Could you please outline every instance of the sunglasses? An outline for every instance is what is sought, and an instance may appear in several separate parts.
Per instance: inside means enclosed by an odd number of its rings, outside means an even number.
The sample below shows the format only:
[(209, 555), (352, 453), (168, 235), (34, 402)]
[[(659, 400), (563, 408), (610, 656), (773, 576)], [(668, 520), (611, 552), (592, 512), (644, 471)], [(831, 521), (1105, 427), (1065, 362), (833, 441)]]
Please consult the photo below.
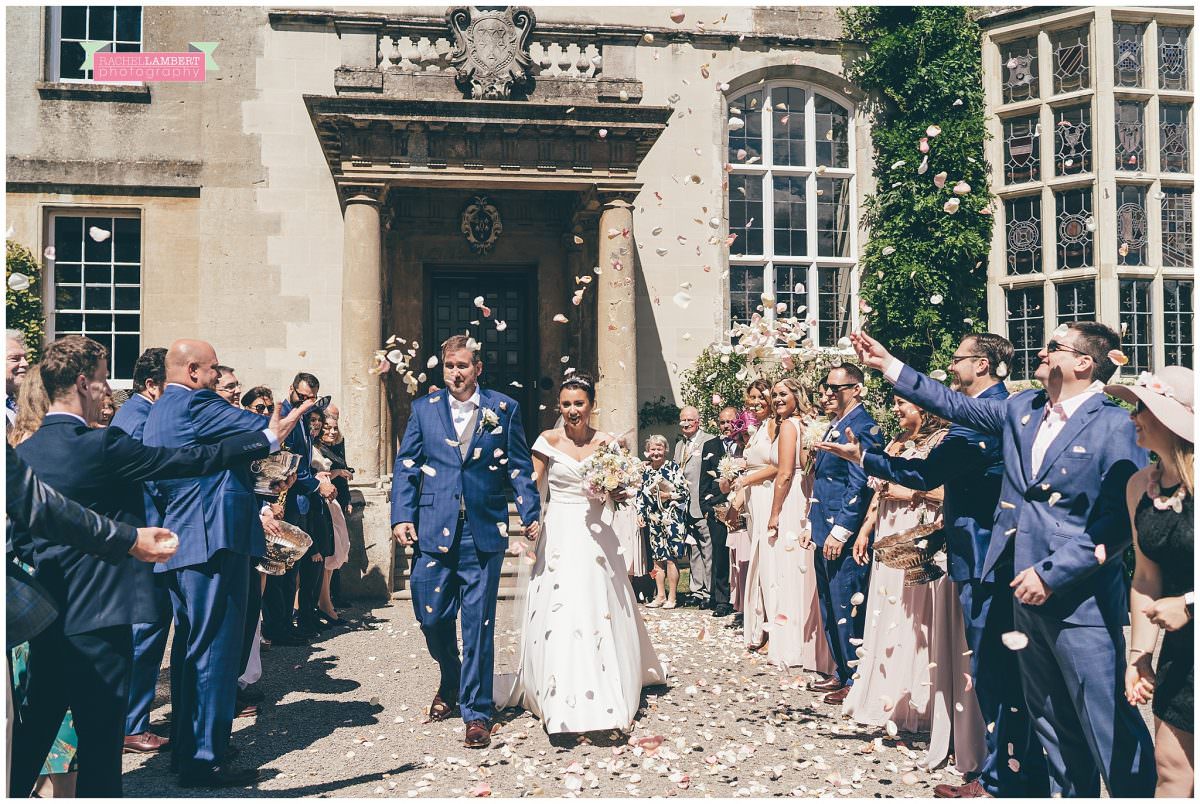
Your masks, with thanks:
[(830, 384), (822, 383), (819, 387), (821, 393), (833, 393), (835, 394), (843, 390), (858, 387), (860, 383)]
[(1134, 415), (1139, 415), (1147, 411), (1148, 409), (1141, 400), (1135, 402), (1134, 410), (1133, 411)]
[(260, 403), (251, 406), (251, 409), (256, 413), (268, 415), (274, 412), (274, 404), (268, 404)]
[(1046, 343), (1046, 350), (1048, 354), (1063, 351), (1085, 356), (1088, 354), (1065, 345), (1056, 340), (1052, 339)]

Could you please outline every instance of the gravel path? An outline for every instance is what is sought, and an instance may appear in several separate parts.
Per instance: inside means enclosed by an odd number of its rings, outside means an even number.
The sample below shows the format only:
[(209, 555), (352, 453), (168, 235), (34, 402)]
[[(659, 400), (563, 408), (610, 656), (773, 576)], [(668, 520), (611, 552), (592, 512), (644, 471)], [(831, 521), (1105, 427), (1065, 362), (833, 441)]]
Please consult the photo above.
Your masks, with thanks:
[[(533, 717), (514, 709), (504, 713), (490, 749), (476, 752), (462, 748), (462, 722), (425, 723), (425, 712), (438, 680), (407, 600), (394, 605), (342, 613), (355, 629), (340, 627), (309, 648), (274, 648), (264, 653), (262, 688), (268, 700), (257, 720), (237, 720), (233, 742), (243, 752), (237, 763), (260, 766), (263, 778), (256, 788), (220, 791), (222, 796), (455, 797), (464, 795), (622, 797), (679, 796), (704, 797), (835, 796), (856, 797), (930, 797), (935, 783), (961, 781), (950, 768), (927, 772), (916, 767), (926, 747), (924, 734), (888, 739), (883, 731), (846, 722), (803, 687), (804, 678), (788, 675), (742, 647), (740, 632), (696, 609), (643, 610), (658, 652), (671, 663), (670, 685), (647, 690), (632, 738), (626, 744), (597, 736), (594, 742), (551, 741)], [(168, 756), (125, 756), (126, 796), (210, 795), (213, 791), (179, 790), (168, 770)], [(157, 731), (166, 734), (165, 672), (154, 717)]]

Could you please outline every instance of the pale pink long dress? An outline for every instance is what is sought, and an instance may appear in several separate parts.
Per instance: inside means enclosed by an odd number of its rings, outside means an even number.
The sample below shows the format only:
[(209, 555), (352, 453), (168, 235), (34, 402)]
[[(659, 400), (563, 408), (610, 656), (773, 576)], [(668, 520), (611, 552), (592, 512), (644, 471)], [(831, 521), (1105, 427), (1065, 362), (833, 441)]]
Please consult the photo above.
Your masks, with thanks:
[[(799, 541), (803, 532), (810, 529), (808, 522), (808, 496), (801, 465), (801, 427), (798, 419), (790, 418), (781, 427), (793, 427), (797, 432), (794, 480), (780, 512), (777, 538), (766, 540), (767, 559), (773, 566), (774, 597), (777, 611), (772, 623), (768, 658), (774, 663), (829, 674), (835, 670), (826, 635), (822, 626), (814, 567), (814, 551), (800, 547)], [(772, 446), (771, 462), (778, 466), (778, 438)]]
[[(920, 765), (931, 768), (940, 765), (952, 751), (960, 774), (978, 770), (985, 754), (984, 724), (974, 691), (967, 684), (970, 668), (961, 609), (954, 585), (946, 575), (926, 585), (904, 587), (904, 572), (874, 561), (866, 602), (866, 619), (856, 680), (843, 705), (842, 714), (864, 725), (883, 726), (891, 719), (900, 732), (930, 732), (930, 748)], [(941, 517), (941, 503), (882, 499), (880, 503), (875, 540)], [(924, 458), (924, 450), (907, 449), (901, 457)], [(939, 566), (945, 569), (945, 553), (938, 555)]]
[[(748, 646), (758, 646), (770, 629), (770, 624), (777, 612), (774, 596), (775, 586), (772, 563), (766, 559), (766, 529), (772, 501), (773, 481), (748, 486), (747, 507), (748, 558), (745, 579), (745, 593), (743, 607), (744, 637)], [(751, 437), (744, 453), (748, 473), (767, 466), (771, 461), (772, 444), (768, 431), (768, 425), (764, 421)]]

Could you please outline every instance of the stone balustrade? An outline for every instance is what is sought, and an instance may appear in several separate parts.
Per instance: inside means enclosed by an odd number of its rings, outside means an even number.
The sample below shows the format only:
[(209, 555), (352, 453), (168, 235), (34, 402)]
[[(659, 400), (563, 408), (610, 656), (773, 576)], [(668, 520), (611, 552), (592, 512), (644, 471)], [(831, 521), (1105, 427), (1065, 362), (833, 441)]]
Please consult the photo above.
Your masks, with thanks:
[[(378, 35), (377, 64), (380, 71), (426, 72), (433, 73), (454, 71), (449, 58), (454, 48), (447, 37), (434, 38), (416, 33), (393, 31)], [(601, 76), (603, 64), (602, 46), (584, 39), (573, 41), (560, 36), (552, 40), (533, 40), (529, 46), (532, 63), (531, 72), (534, 76), (543, 76), (580, 79), (593, 79)]]

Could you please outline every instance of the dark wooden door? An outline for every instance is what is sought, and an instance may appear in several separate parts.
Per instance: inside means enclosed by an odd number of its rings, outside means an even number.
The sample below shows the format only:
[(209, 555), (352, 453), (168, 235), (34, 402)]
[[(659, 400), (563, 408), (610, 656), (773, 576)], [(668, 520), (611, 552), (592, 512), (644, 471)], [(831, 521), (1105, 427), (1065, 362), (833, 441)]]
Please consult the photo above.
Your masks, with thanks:
[[(450, 268), (432, 268), (431, 275), (430, 307), (427, 314), (426, 341), (431, 352), (436, 350), (445, 339), (455, 334), (469, 334), (480, 343), (483, 366), (482, 385), (510, 396), (520, 403), (528, 439), (531, 443), (537, 432), (537, 384), (539, 375), (537, 337), (537, 300), (533, 269), (506, 269), (481, 271)], [(475, 306), (474, 299), (481, 295), (492, 314), (485, 318), (481, 309)], [(441, 385), (440, 368), (431, 381)], [(499, 330), (496, 322), (504, 322), (506, 328)]]

